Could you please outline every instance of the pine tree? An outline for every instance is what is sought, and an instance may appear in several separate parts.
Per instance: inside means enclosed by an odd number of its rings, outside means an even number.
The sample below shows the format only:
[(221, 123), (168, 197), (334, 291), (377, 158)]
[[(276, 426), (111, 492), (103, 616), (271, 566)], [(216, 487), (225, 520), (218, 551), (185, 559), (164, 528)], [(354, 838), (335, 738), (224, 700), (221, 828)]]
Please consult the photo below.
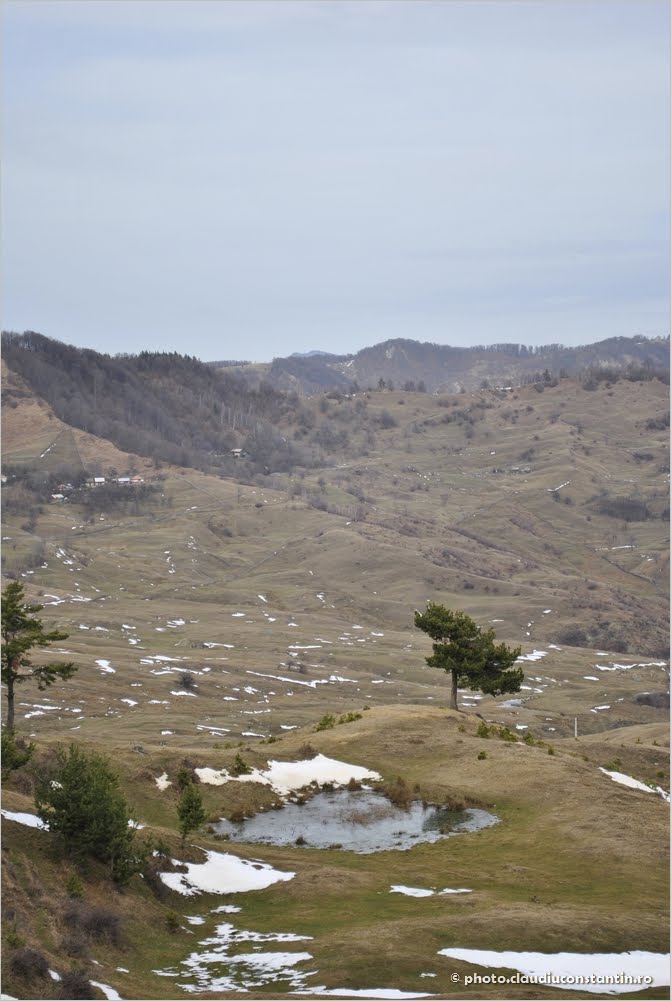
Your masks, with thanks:
[(24, 585), (17, 581), (11, 581), (2, 593), (1, 626), (2, 645), (1, 662), (1, 677), (7, 689), (7, 715), (6, 728), (13, 732), (15, 712), (15, 685), (30, 680), (36, 681), (39, 690), (43, 690), (59, 679), (64, 680), (70, 678), (77, 669), (72, 662), (56, 662), (34, 665), (27, 654), (35, 647), (45, 647), (54, 642), (66, 639), (69, 634), (57, 630), (45, 631), (40, 619), (34, 616), (44, 608), (39, 604), (27, 604), (24, 600)]
[(183, 846), (188, 832), (196, 829), (205, 822), (207, 816), (204, 808), (200, 791), (194, 783), (188, 783), (182, 793), (178, 805), (179, 827)]
[(63, 854), (73, 859), (94, 858), (109, 865), (110, 875), (115, 882), (124, 883), (141, 867), (146, 851), (145, 846), (135, 846), (136, 828), (131, 818), (129, 807), (119, 788), (119, 778), (112, 770), (106, 758), (96, 753), (87, 753), (73, 743), (68, 749), (58, 748), (56, 767), (41, 776), (36, 789), (35, 800), (38, 815), (56, 838), (59, 847)]
[(471, 690), (477, 690), (493, 695), (518, 691), (524, 678), (522, 669), (513, 667), (522, 647), (510, 648), (505, 643), (495, 644), (495, 634), (493, 628), (483, 632), (471, 617), (462, 612), (454, 612), (438, 604), (428, 601), (425, 613), (415, 612), (415, 626), (425, 632), (434, 640), (433, 654), (425, 660), (429, 666), (440, 668), (451, 674), (450, 708), (457, 710), (457, 690), (459, 683)]

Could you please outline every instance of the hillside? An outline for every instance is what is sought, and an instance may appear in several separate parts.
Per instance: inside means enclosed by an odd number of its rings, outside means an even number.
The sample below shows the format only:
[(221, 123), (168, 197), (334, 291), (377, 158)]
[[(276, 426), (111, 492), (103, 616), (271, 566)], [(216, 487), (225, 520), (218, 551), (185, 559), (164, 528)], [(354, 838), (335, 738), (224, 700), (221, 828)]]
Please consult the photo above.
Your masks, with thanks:
[[(55, 652), (79, 666), (73, 679), (42, 692), (27, 684), (20, 689), (16, 726), (37, 745), (37, 760), (6, 782), (3, 809), (31, 813), (34, 778), (57, 746), (73, 740), (111, 755), (139, 819), (178, 858), (195, 864), (213, 850), (296, 875), (260, 891), (186, 896), (137, 878), (120, 894), (95, 866), (82, 872), (52, 856), (48, 834), (3, 818), (4, 987), (13, 997), (63, 997), (58, 981), (46, 976), (31, 983), (10, 971), (21, 942), (39, 950), (59, 977), (75, 967), (128, 998), (237, 997), (241, 990), (280, 998), (302, 989), (398, 990), (447, 998), (520, 998), (519, 987), (454, 986), (453, 976), (492, 971), (439, 956), (446, 947), (601, 953), (667, 950), (667, 807), (659, 795), (618, 785), (598, 767), (668, 789), (667, 683), (668, 587), (668, 386), (657, 378), (545, 379), (513, 389), (440, 394), (382, 389), (352, 394), (329, 391), (301, 401), (269, 390), (240, 390), (248, 426), (233, 429), (221, 467), (193, 441), (203, 414), (220, 418), (223, 397), (197, 403), (208, 376), (194, 360), (150, 359), (141, 387), (176, 422), (179, 372), (186, 378), (180, 446), (199, 460), (185, 466), (157, 455), (164, 439), (148, 426), (149, 453), (125, 449), (112, 410), (115, 365), (89, 358), (99, 376), (87, 402), (109, 415), (108, 438), (76, 426), (67, 404), (87, 376), (63, 378), (59, 413), (8, 354), (3, 365), (3, 574), (21, 580), (47, 623), (70, 634)], [(362, 855), (337, 849), (226, 842), (207, 825), (179, 849), (175, 790), (179, 769), (231, 769), (238, 753), (251, 769), (325, 756), (374, 770), (429, 802), (456, 802), (491, 811), (500, 821), (491, 828), (401, 850)], [(431, 644), (411, 623), (428, 599), (465, 611), (507, 643), (522, 645), (523, 688), (513, 700), (460, 692), (460, 713), (446, 711), (446, 677), (424, 663)], [(264, 787), (200, 784), (210, 820), (267, 810), (275, 801)], [(119, 935), (89, 933), (72, 916), (67, 887), (73, 873), (83, 881), (83, 903), (116, 915)], [(310, 959), (247, 966), (235, 956), (306, 952)], [(260, 463), (265, 433), (284, 445), (287, 465)], [(580, 996), (539, 986), (525, 989), (530, 999)], [(209, 965), (188, 966), (188, 956), (210, 951)], [(81, 479), (56, 500), (66, 472)], [(128, 473), (142, 478), (136, 486), (111, 483)], [(106, 477), (104, 488), (83, 485), (93, 474)], [(391, 890), (417, 887), (426, 900)], [(662, 998), (659, 986), (634, 996)], [(317, 728), (331, 714), (336, 725)]]
[(361, 350), (355, 354), (339, 357), (322, 353), (276, 358), (270, 364), (238, 365), (235, 370), (256, 385), (261, 378), (274, 387), (286, 392), (294, 390), (302, 395), (333, 389), (347, 390), (348, 386), (375, 387), (380, 381), (404, 390), (423, 388), (431, 392), (455, 392), (480, 389), (483, 385), (507, 386), (540, 380), (545, 370), (554, 376), (576, 376), (591, 368), (621, 371), (628, 366), (668, 369), (669, 338), (618, 337), (571, 349), (557, 344), (535, 347), (516, 344), (497, 344), (485, 347), (460, 348), (405, 339), (393, 339)]

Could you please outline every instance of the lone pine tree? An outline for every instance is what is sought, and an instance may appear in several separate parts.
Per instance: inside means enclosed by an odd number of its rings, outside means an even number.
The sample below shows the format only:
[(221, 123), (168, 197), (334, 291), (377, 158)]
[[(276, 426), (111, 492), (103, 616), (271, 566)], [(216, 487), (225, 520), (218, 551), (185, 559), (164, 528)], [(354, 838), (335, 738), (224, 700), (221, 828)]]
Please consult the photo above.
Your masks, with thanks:
[(194, 783), (188, 783), (182, 793), (178, 805), (179, 828), (181, 836), (182, 847), (188, 833), (203, 824), (207, 818), (200, 791)]
[(450, 708), (457, 710), (457, 689), (459, 684), (471, 690), (479, 690), (487, 694), (496, 695), (518, 691), (524, 678), (522, 669), (513, 667), (522, 647), (512, 648), (503, 643), (496, 644), (494, 629), (483, 632), (471, 617), (462, 612), (454, 612), (439, 604), (428, 602), (425, 613), (415, 612), (414, 622), (416, 627), (428, 634), (433, 641), (433, 654), (425, 660), (429, 666), (440, 668), (451, 674)]
[(27, 604), (24, 600), (24, 585), (17, 581), (11, 581), (2, 593), (1, 624), (2, 647), (1, 658), (1, 676), (7, 690), (7, 712), (6, 727), (11, 732), (14, 728), (15, 685), (31, 680), (36, 682), (39, 690), (43, 690), (59, 679), (64, 680), (70, 678), (77, 669), (72, 662), (55, 662), (34, 665), (27, 654), (34, 648), (45, 647), (53, 643), (67, 638), (68, 634), (58, 630), (45, 631), (41, 620), (34, 616), (44, 608), (39, 604)]

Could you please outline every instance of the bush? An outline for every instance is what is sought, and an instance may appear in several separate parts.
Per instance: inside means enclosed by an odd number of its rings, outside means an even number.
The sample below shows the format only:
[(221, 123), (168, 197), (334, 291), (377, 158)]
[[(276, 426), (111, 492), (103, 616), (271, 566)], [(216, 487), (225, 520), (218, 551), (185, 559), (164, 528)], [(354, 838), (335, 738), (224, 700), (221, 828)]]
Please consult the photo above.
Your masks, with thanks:
[(63, 914), (65, 924), (73, 932), (78, 932), (98, 942), (106, 942), (114, 946), (119, 946), (121, 941), (121, 920), (119, 915), (101, 906), (91, 906), (77, 899), (73, 899), (66, 904)]
[(314, 732), (318, 732), (335, 727), (336, 721), (334, 714), (325, 714), (315, 726), (314, 728)]
[(83, 970), (75, 968), (63, 974), (59, 987), (60, 987), (59, 995), (61, 999), (69, 999), (69, 1001), (81, 1001), (81, 999), (94, 999), (96, 996), (96, 992)]
[(502, 740), (508, 742), (517, 742), (517, 736), (509, 727), (505, 726), (501, 726), (498, 731), (497, 737)]
[(358, 720), (362, 718), (362, 713), (352, 711), (345, 714), (341, 715), (337, 721), (339, 725), (351, 722)]
[(587, 645), (587, 635), (584, 629), (576, 625), (569, 625), (558, 633), (556, 637), (556, 642), (569, 646), (583, 647)]
[(489, 739), (491, 735), (490, 727), (483, 721), (478, 725), (476, 732), (477, 737), (485, 739)]
[(1, 736), (1, 768), (3, 782), (11, 772), (20, 768), (26, 764), (33, 755), (35, 748), (34, 743), (27, 743), (23, 738), (17, 737), (14, 731), (3, 729)]
[(74, 934), (67, 934), (63, 939), (61, 945), (61, 949), (68, 957), (78, 959), (85, 959), (88, 953), (87, 944), (85, 938), (79, 933)]
[(81, 898), (83, 894), (83, 885), (81, 880), (76, 873), (72, 873), (66, 878), (65, 885), (65, 890), (69, 897), (77, 899)]
[(404, 779), (399, 775), (393, 783), (385, 783), (383, 791), (386, 796), (394, 805), (403, 809), (408, 809), (412, 800), (412, 792), (407, 785)]
[(477, 756), (477, 760), (485, 760), (487, 757), (487, 753), (483, 750), (479, 752)]
[(10, 970), (13, 976), (28, 980), (36, 978), (46, 978), (49, 969), (47, 960), (43, 954), (34, 948), (25, 946), (12, 953), (9, 962)]

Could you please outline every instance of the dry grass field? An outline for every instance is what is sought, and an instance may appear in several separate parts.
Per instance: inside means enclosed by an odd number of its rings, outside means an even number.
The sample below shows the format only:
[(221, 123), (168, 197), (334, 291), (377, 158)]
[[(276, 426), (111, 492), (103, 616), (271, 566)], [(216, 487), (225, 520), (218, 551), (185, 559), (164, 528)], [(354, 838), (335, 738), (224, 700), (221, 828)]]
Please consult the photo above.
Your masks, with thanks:
[[(166, 466), (159, 471), (61, 423), (29, 397), (2, 414), (4, 462), (63, 462), (75, 446), (83, 462), (124, 472), (132, 462), (161, 489), (141, 511), (87, 516), (68, 502), (45, 505), (29, 526), (15, 503), (3, 517), (3, 569), (24, 582), (28, 598), (44, 604), (42, 619), (70, 634), (56, 652), (79, 667), (73, 679), (42, 692), (27, 683), (17, 690), (17, 730), (37, 743), (39, 756), (72, 739), (110, 754), (138, 818), (179, 857), (175, 784), (162, 792), (154, 781), (165, 772), (174, 783), (179, 766), (230, 768), (237, 753), (256, 769), (316, 752), (377, 771), (390, 783), (400, 777), (420, 798), (437, 803), (455, 799), (493, 811), (500, 824), (404, 851), (361, 855), (346, 851), (220, 843), (208, 829), (198, 832), (187, 852), (225, 851), (295, 873), (294, 878), (247, 894), (156, 895), (137, 878), (124, 893), (112, 892), (95, 869), (87, 874), (86, 901), (114, 908), (122, 927), (120, 942), (90, 941), (79, 958), (66, 953), (63, 917), (67, 871), (51, 857), (48, 834), (3, 820), (4, 957), (22, 940), (43, 950), (55, 971), (77, 964), (128, 999), (186, 997), (176, 978), (155, 973), (175, 968), (216, 929), (221, 904), (243, 908), (230, 922), (248, 932), (311, 936), (292, 947), (312, 956), (293, 971), (319, 971), (307, 980), (269, 979), (256, 988), (263, 997), (289, 997), (295, 988), (394, 989), (448, 998), (569, 998), (580, 993), (544, 987), (456, 987), (450, 975), (476, 969), (437, 954), (443, 948), (592, 953), (668, 950), (667, 805), (660, 796), (614, 783), (598, 766), (669, 790), (667, 710), (634, 701), (638, 694), (667, 690), (668, 575), (668, 439), (652, 426), (668, 409), (668, 388), (659, 382), (602, 384), (593, 392), (565, 379), (539, 393), (533, 386), (439, 398), (421, 393), (362, 393), (368, 418), (383, 416), (373, 437), (358, 427), (354, 400), (327, 400), (324, 420), (349, 429), (349, 444), (320, 468), (270, 474), (248, 483)], [(446, 676), (424, 664), (431, 643), (413, 627), (413, 613), (431, 600), (465, 611), (507, 643), (521, 645), (525, 680), (518, 696), (495, 699), (461, 691), (459, 714), (447, 710)], [(210, 820), (270, 805), (266, 787), (200, 785)], [(32, 781), (26, 769), (5, 784), (4, 809), (32, 811)], [(4, 988), (15, 997), (58, 997), (56, 980), (30, 987), (9, 976)], [(646, 518), (630, 521), (604, 512), (604, 499), (642, 501)], [(393, 884), (422, 888), (467, 887), (470, 894), (416, 898), (389, 891)], [(517, 741), (476, 735), (483, 721), (509, 726)], [(316, 732), (321, 717), (349, 713), (360, 718)], [(239, 986), (208, 990), (201, 984), (200, 997), (236, 997)], [(245, 939), (221, 962), (229, 974)], [(167, 911), (178, 914), (178, 931), (168, 928)], [(630, 996), (663, 997), (658, 988)]]

